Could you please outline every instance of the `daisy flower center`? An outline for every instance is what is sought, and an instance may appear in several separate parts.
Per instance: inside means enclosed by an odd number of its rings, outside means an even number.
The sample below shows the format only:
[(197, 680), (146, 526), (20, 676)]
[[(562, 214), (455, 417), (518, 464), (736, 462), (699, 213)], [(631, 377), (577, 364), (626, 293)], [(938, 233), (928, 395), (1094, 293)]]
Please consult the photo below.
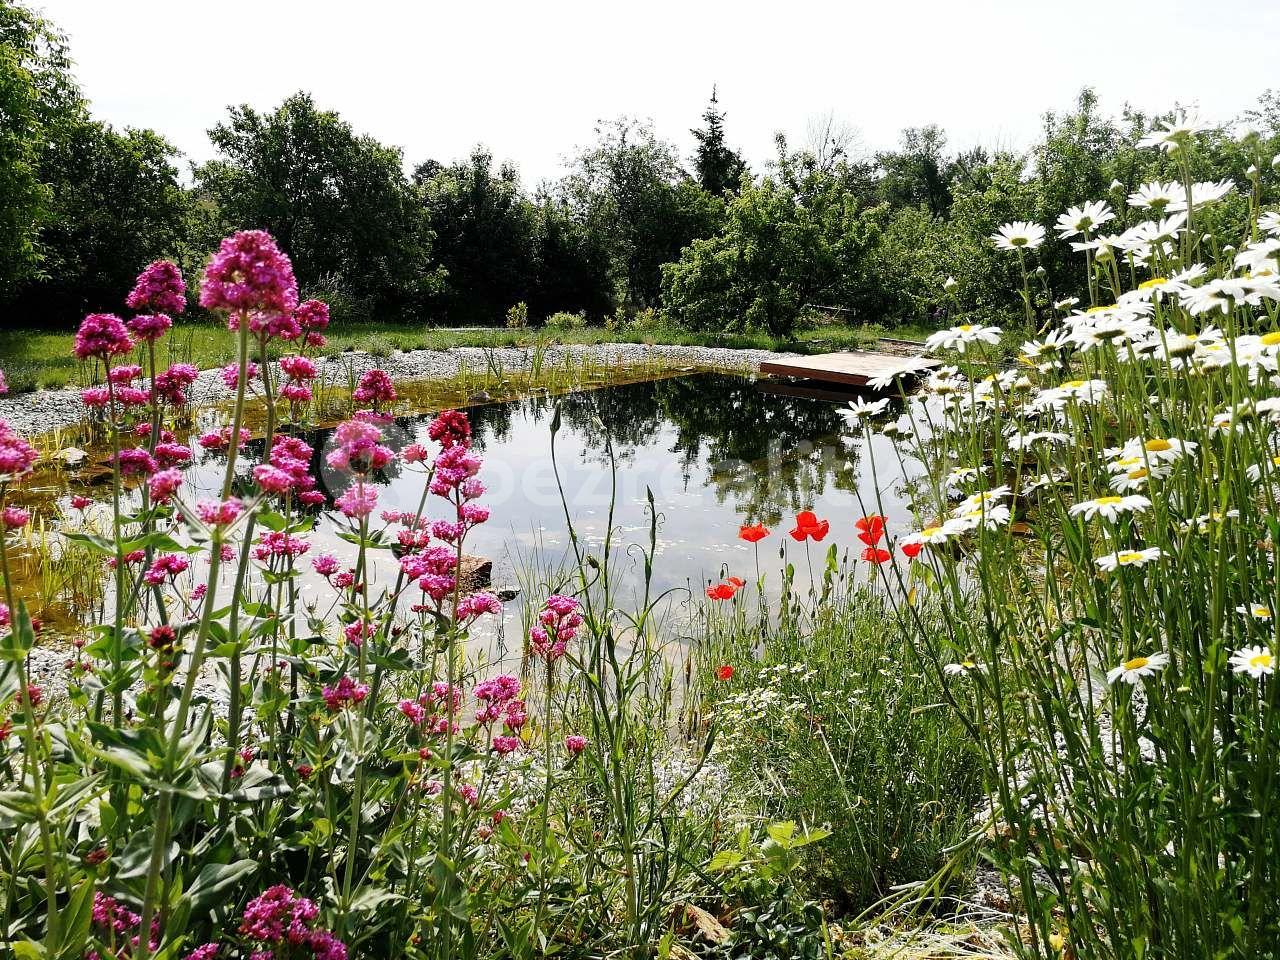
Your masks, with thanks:
[(1122, 502), (1123, 498), (1119, 496), (1106, 496), (1098, 498), (1095, 502), (1101, 506), (1107, 506), (1119, 504)]
[(1266, 346), (1272, 346), (1280, 344), (1280, 331), (1275, 331), (1265, 334), (1260, 337), (1260, 342)]
[[(1117, 554), (1117, 559), (1120, 564), (1125, 565), (1140, 561), (1144, 558), (1140, 552), (1134, 551), (1124, 551)], [(1146, 658), (1138, 658), (1144, 665), (1146, 662)]]
[(1149, 661), (1149, 657), (1139, 656), (1126, 661), (1123, 665), (1124, 669), (1128, 671), (1134, 670), (1138, 670), (1148, 665)]
[(1261, 653), (1251, 656), (1248, 662), (1249, 666), (1255, 668), (1267, 668), (1272, 666), (1274, 658), (1270, 653)]
[(1163, 452), (1172, 449), (1172, 444), (1166, 439), (1158, 438), (1149, 440), (1143, 445), (1148, 452)]

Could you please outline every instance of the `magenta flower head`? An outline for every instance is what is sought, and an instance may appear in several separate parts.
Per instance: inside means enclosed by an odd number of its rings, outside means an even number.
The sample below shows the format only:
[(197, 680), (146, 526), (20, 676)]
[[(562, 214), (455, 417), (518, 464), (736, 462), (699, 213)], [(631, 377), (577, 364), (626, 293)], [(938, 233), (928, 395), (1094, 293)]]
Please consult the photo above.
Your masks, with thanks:
[(128, 329), (140, 340), (146, 342), (155, 342), (172, 327), (172, 320), (167, 314), (142, 314), (134, 317), (128, 321)]
[(393, 451), (380, 444), (381, 432), (378, 427), (365, 421), (352, 419), (344, 422), (334, 429), (333, 440), (336, 446), (327, 456), (327, 462), (332, 468), (363, 474), (386, 467), (394, 457)]
[(572, 754), (576, 755), (582, 753), (586, 748), (588, 744), (587, 738), (576, 734), (572, 734), (565, 737), (565, 748)]
[(458, 602), (456, 613), (456, 621), (463, 623), (468, 623), (485, 614), (501, 614), (501, 601), (493, 592), (476, 592), (461, 598)]
[(79, 359), (99, 358), (105, 360), (110, 356), (130, 353), (134, 346), (124, 322), (115, 314), (97, 313), (86, 316), (75, 336), (73, 353)]
[(377, 508), (378, 494), (374, 487), (357, 484), (335, 499), (335, 505), (345, 516), (355, 519), (362, 519), (369, 516)]
[(554, 594), (549, 596), (538, 616), (538, 623), (530, 631), (530, 643), (533, 653), (550, 661), (557, 659), (565, 653), (568, 643), (573, 640), (584, 622), (577, 599), (564, 595)]
[(247, 313), (256, 312), (275, 315), (292, 315), (298, 304), (297, 286), (290, 260), (278, 247), (274, 239), (264, 230), (239, 231), (224, 240), (206, 268), (201, 286), (200, 303), (205, 308)]
[(325, 302), (314, 299), (309, 299), (298, 306), (294, 316), (303, 331), (310, 333), (324, 330), (330, 325), (330, 308)]
[(429, 438), (440, 443), (443, 448), (448, 449), (456, 445), (469, 446), (471, 437), (471, 428), (467, 417), (464, 413), (454, 410), (446, 410), (437, 415), (428, 427), (428, 434)]
[(38, 459), (38, 453), (33, 446), (12, 430), (7, 421), (0, 420), (0, 475), (11, 478), (27, 473), (33, 468)]
[(132, 310), (140, 312), (182, 313), (186, 307), (185, 284), (178, 266), (169, 260), (157, 260), (148, 265), (138, 277), (135, 286), (126, 299), (126, 305)]
[(372, 403), (376, 410), (380, 405), (393, 403), (398, 397), (393, 383), (390, 377), (385, 371), (378, 369), (372, 369), (365, 372), (360, 379), (358, 386), (351, 396), (358, 403)]

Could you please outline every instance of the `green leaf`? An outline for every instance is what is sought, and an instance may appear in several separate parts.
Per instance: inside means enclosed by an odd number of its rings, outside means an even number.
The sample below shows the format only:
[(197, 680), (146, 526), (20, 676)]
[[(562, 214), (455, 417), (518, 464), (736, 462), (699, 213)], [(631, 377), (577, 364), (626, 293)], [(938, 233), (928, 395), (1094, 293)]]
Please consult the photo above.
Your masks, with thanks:
[(260, 864), (255, 860), (243, 859), (227, 864), (208, 864), (198, 874), (184, 895), (191, 900), (192, 914), (199, 915), (209, 911), (224, 894), (259, 869)]

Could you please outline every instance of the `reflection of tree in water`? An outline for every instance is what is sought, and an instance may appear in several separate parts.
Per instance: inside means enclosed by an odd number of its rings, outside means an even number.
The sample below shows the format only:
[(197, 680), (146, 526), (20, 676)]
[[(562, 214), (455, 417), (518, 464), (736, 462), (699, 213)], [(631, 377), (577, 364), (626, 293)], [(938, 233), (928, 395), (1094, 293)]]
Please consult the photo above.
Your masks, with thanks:
[[(857, 448), (845, 449), (844, 438), (850, 433), (840, 405), (826, 401), (764, 394), (752, 380), (734, 376), (705, 374), (604, 388), (558, 398), (564, 425), (582, 437), (602, 468), (607, 462), (602, 424), (623, 463), (641, 446), (652, 444), (664, 429), (674, 429), (675, 437), (671, 450), (683, 467), (686, 483), (706, 461), (718, 501), (734, 500), (742, 517), (776, 524), (785, 515), (812, 505), (831, 483), (838, 489), (854, 489)], [(536, 409), (539, 419), (550, 417), (554, 401), (542, 400)]]

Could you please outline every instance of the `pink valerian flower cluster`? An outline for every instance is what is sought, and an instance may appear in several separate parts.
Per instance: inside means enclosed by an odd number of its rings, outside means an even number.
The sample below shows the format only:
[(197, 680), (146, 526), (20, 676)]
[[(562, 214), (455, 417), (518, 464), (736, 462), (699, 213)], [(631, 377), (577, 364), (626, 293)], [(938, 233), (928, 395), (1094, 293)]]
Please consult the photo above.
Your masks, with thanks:
[(167, 314), (182, 313), (186, 308), (185, 285), (179, 267), (169, 260), (157, 260), (148, 265), (138, 276), (134, 287), (125, 300), (128, 308), (139, 313), (152, 312)]
[(30, 512), (20, 507), (12, 506), (7, 506), (0, 514), (0, 523), (6, 529), (19, 529), (26, 526), (30, 521)]
[(351, 397), (359, 404), (371, 404), (375, 411), (380, 410), (385, 406), (395, 402), (397, 398), (397, 393), (390, 376), (384, 371), (380, 369), (372, 369), (365, 372), (361, 377), (357, 386)]
[(188, 400), (186, 390), (199, 377), (199, 370), (195, 365), (186, 363), (175, 363), (155, 376), (152, 386), (153, 394), (167, 403), (176, 407), (185, 406)]
[(475, 697), (481, 705), (476, 712), (476, 722), (482, 726), (488, 727), (501, 720), (503, 732), (491, 734), (490, 739), (491, 748), (500, 755), (511, 753), (521, 746), (520, 732), (527, 723), (528, 717), (525, 701), (519, 697), (521, 686), (519, 679), (509, 675), (501, 675), (479, 683), (473, 692)]
[(570, 754), (577, 755), (582, 753), (588, 745), (588, 739), (582, 735), (572, 734), (565, 737), (564, 744), (566, 749)]
[[(255, 311), (248, 315), (248, 327), (251, 333), (261, 340), (278, 339), (288, 341), (295, 340), (301, 333), (301, 327), (291, 313), (282, 313)], [(240, 315), (233, 313), (228, 316), (227, 327), (234, 332), (239, 329)]]
[(304, 336), (304, 342), (305, 346), (318, 349), (324, 347), (327, 341), (321, 332), (328, 328), (330, 320), (330, 311), (327, 304), (319, 300), (311, 299), (300, 304), (294, 315)]
[(382, 438), (380, 429), (373, 424), (360, 420), (353, 419), (344, 422), (335, 429), (332, 438), (335, 447), (326, 457), (328, 464), (335, 469), (364, 474), (386, 467), (394, 457), (394, 452), (380, 443)]
[(197, 514), (202, 522), (211, 527), (227, 526), (235, 522), (243, 511), (243, 503), (237, 498), (232, 497), (224, 501), (205, 500), (197, 504)]
[[(240, 368), (238, 363), (233, 362), (225, 366), (221, 372), (221, 379), (228, 390), (237, 390), (240, 380)], [(245, 373), (246, 385), (259, 377), (259, 368), (257, 362), (249, 361), (246, 365)]]
[(428, 427), (428, 435), (430, 439), (439, 443), (443, 449), (448, 449), (456, 445), (469, 446), (471, 438), (471, 427), (465, 414), (455, 410), (446, 410), (436, 416)]
[(400, 567), (406, 577), (417, 581), (419, 588), (438, 605), (454, 592), (456, 581), (457, 552), (440, 544), (399, 558)]
[[(250, 902), (245, 909), (239, 932), (251, 940), (266, 947), (290, 947), (290, 956), (294, 956), (293, 950), (304, 947), (318, 960), (347, 960), (347, 947), (329, 931), (315, 925), (320, 911), (314, 901), (300, 896), (286, 885), (276, 885), (268, 889)], [(271, 949), (253, 954), (263, 960), (274, 957)]]
[[(93, 925), (111, 941), (124, 940), (132, 947), (138, 947), (140, 940), (141, 916), (128, 909), (111, 897), (95, 891), (91, 916)], [(152, 920), (149, 940), (149, 949), (155, 950), (158, 944), (159, 918)]]
[(80, 360), (96, 358), (105, 362), (112, 356), (127, 354), (133, 349), (133, 342), (123, 321), (117, 315), (104, 313), (87, 314), (74, 337), (73, 353)]
[(307, 505), (316, 505), (324, 501), (324, 494), (316, 489), (317, 482), (310, 472), (310, 461), (314, 451), (312, 447), (299, 438), (291, 436), (279, 436), (273, 443), (268, 464), (257, 464), (253, 469), (255, 479), (264, 492), (280, 495), (295, 493), (301, 502)]
[(159, 468), (163, 469), (187, 464), (192, 460), (192, 450), (185, 444), (168, 441), (162, 441), (155, 446), (153, 454)]
[(288, 382), (282, 385), (279, 392), (281, 397), (293, 404), (308, 403), (313, 396), (309, 382), (318, 375), (318, 370), (314, 362), (307, 357), (296, 355), (282, 358), (279, 362), (281, 372), (288, 378)]
[(0, 420), (0, 474), (12, 478), (25, 474), (32, 470), (38, 459), (38, 454), (35, 448), (11, 428), (7, 421)]
[[(198, 439), (198, 443), (203, 449), (211, 451), (224, 451), (230, 448), (232, 430), (232, 426), (226, 426), (218, 430), (205, 431)], [(248, 428), (240, 428), (238, 448), (243, 448), (251, 438), (252, 434)]]
[(502, 607), (501, 602), (495, 593), (485, 591), (469, 594), (459, 599), (455, 613), (455, 618), (459, 624), (468, 625), (484, 614), (496, 615), (501, 613)]
[(283, 557), (289, 560), (291, 565), (293, 559), (306, 553), (310, 549), (311, 543), (301, 538), (281, 531), (263, 532), (252, 554), (257, 561), (268, 562), (277, 557)]
[(197, 947), (186, 955), (182, 960), (214, 960), (218, 953), (220, 948), (219, 944), (215, 942), (210, 942)]
[(362, 479), (335, 499), (334, 504), (346, 517), (354, 519), (364, 519), (374, 512), (378, 503), (378, 493), (375, 487), (365, 484)]
[(152, 475), (148, 481), (148, 493), (152, 502), (160, 504), (168, 503), (179, 488), (183, 481), (183, 472), (175, 467), (162, 470)]
[(200, 305), (207, 309), (224, 310), (242, 314), (292, 315), (298, 304), (297, 286), (290, 260), (278, 247), (274, 239), (264, 230), (239, 231), (224, 240), (206, 268), (201, 286)]
[(144, 573), (144, 581), (151, 586), (159, 586), (169, 579), (186, 571), (190, 565), (186, 558), (176, 554), (164, 554), (157, 557)]
[(334, 686), (324, 686), (322, 690), (322, 696), (329, 711), (337, 712), (350, 704), (359, 704), (366, 698), (369, 692), (368, 685), (354, 681), (350, 676), (343, 675)]
[(462, 706), (463, 692), (459, 685), (450, 686), (446, 681), (435, 681), (429, 690), (419, 695), (417, 699), (402, 700), (397, 707), (413, 726), (420, 728), (427, 734), (439, 736), (446, 735), (451, 729), (456, 734), (460, 728), (456, 718)]
[(130, 319), (127, 324), (128, 329), (139, 341), (153, 343), (159, 340), (173, 325), (172, 318), (162, 312), (154, 314), (141, 314)]
[(574, 598), (557, 594), (549, 596), (538, 616), (538, 623), (530, 631), (530, 642), (533, 653), (551, 662), (563, 655), (568, 645), (576, 636), (584, 621), (580, 609), (580, 603)]
[(316, 573), (327, 578), (338, 572), (340, 568), (340, 564), (338, 559), (334, 554), (326, 552), (315, 556), (312, 561), (312, 567)]
[(121, 449), (116, 456), (116, 463), (122, 476), (126, 477), (135, 476), (150, 476), (158, 470), (159, 466), (154, 457), (142, 447)]

